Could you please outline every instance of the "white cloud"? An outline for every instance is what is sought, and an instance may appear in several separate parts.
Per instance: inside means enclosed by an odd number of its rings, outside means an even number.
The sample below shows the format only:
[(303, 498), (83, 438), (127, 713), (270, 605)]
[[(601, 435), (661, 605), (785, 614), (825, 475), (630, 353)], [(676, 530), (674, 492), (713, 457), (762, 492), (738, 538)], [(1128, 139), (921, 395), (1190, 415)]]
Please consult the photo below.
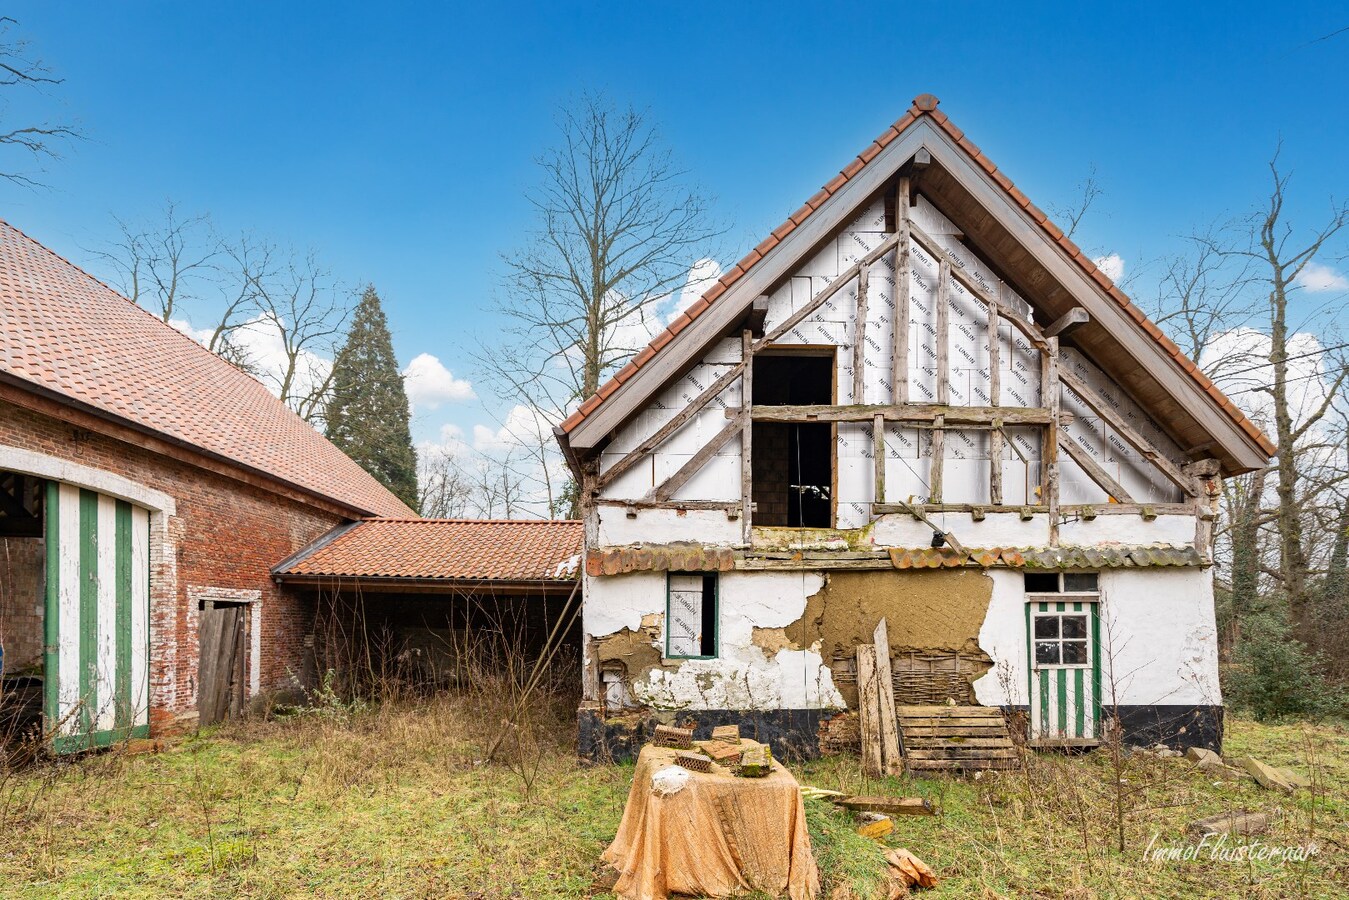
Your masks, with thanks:
[[(1273, 399), (1267, 388), (1274, 380), (1269, 358), (1271, 344), (1269, 335), (1252, 328), (1237, 328), (1214, 336), (1197, 363), (1232, 400), (1257, 423), (1269, 430), (1273, 421)], [(1316, 336), (1305, 332), (1291, 334), (1287, 341), (1287, 387), (1290, 409), (1295, 426), (1303, 422), (1320, 407), (1330, 388), (1323, 346)]]
[(1104, 256), (1093, 259), (1095, 265), (1114, 282), (1118, 282), (1123, 276), (1125, 269), (1125, 261), (1118, 253), (1111, 253)]
[(471, 382), (466, 379), (455, 378), (436, 356), (428, 353), (421, 353), (412, 359), (404, 371), (405, 385), (410, 403), (414, 408), (437, 409), (442, 403), (474, 400), (476, 396)]
[(473, 448), (481, 452), (508, 451), (522, 447), (533, 448), (543, 447), (548, 453), (554, 449), (552, 429), (557, 417), (552, 418), (523, 404), (516, 404), (509, 412), (500, 427), (495, 430), (485, 425), (475, 425), (473, 429)]
[(1345, 292), (1349, 290), (1349, 278), (1329, 266), (1310, 260), (1296, 277), (1296, 284), (1310, 293)]

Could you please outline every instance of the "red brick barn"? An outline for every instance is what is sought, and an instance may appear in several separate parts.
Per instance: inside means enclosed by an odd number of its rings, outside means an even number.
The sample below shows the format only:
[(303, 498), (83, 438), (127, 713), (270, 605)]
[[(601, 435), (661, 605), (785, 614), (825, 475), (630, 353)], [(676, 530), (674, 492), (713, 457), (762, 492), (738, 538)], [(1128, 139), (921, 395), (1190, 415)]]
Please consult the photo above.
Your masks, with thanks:
[[(9, 722), (40, 703), (46, 737), (66, 749), (147, 733), (209, 699), (205, 718), (215, 718), (259, 692), (293, 686), (312, 625), (313, 601), (274, 582), (269, 569), (342, 523), (372, 516), (409, 516), (404, 504), (250, 377), (7, 224), (0, 221), (0, 647)], [(203, 640), (212, 654), (199, 660)]]

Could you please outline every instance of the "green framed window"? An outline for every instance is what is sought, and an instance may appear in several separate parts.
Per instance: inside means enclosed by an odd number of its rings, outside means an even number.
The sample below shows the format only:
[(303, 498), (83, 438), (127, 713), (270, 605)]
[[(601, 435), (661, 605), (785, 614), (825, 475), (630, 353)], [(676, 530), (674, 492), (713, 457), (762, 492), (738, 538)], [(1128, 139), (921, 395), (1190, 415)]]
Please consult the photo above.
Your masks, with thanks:
[(707, 659), (718, 655), (718, 577), (716, 573), (672, 573), (667, 575), (667, 596), (665, 638), (665, 657), (675, 659)]

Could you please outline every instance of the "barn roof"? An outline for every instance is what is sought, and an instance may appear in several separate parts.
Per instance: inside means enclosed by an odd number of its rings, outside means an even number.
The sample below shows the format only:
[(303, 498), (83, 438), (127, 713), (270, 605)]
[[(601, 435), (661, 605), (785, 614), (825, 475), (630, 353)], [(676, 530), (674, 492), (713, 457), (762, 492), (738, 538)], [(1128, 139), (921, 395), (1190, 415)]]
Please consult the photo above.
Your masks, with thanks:
[(157, 436), (327, 500), (358, 515), (406, 515), (411, 512), (399, 499), (268, 391), (265, 386), (4, 221), (0, 219), (0, 378), (27, 390), (49, 394), (99, 416)]
[[(821, 212), (860, 181), (869, 193), (878, 180), (889, 176), (913, 156), (909, 151), (897, 156), (884, 154), (887, 148), (918, 132), (924, 132), (914, 146), (931, 150), (934, 162), (960, 163), (968, 168), (1015, 209), (1018, 218), (1003, 232), (1023, 241), (1030, 233), (1044, 238), (1083, 279), (1088, 290), (1098, 291), (1123, 314), (1116, 329), (1102, 323), (1096, 328), (1099, 344), (1092, 355), (1100, 365), (1102, 355), (1115, 355), (1114, 366), (1107, 359), (1103, 368), (1126, 371), (1130, 389), (1157, 388), (1154, 394), (1175, 404), (1167, 411), (1193, 417), (1191, 432), (1209, 431), (1210, 442), (1226, 450), (1224, 470), (1232, 474), (1264, 463), (1276, 446), (1130, 299), (1075, 243), (1020, 191), (938, 106), (938, 99), (926, 93), (915, 98), (909, 110), (698, 299), (562, 423), (557, 433), (565, 451), (588, 452), (604, 441), (604, 437), (666, 382), (681, 360), (697, 358), (708, 329), (699, 327), (703, 318), (720, 321), (745, 309), (779, 276), (762, 273), (764, 262), (791, 239), (809, 233), (809, 244), (829, 233)], [(1235, 431), (1214, 435), (1214, 417), (1205, 418), (1198, 406), (1207, 405)], [(677, 361), (662, 366), (651, 363), (672, 355)], [(1135, 332), (1144, 339), (1141, 345), (1123, 331)], [(617, 407), (613, 413), (601, 416), (606, 407)], [(1180, 442), (1198, 447), (1198, 440)]]
[(484, 583), (571, 583), (578, 577), (582, 544), (583, 524), (573, 520), (489, 520), (373, 518), (339, 528), (275, 567), (273, 575), (283, 581), (349, 578)]

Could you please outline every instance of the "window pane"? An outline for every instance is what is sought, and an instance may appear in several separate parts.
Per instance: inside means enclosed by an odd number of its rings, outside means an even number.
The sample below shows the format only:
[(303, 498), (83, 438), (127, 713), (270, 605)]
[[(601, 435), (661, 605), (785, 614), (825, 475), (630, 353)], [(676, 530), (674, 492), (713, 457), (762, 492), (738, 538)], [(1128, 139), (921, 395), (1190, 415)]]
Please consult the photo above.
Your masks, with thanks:
[(1087, 646), (1085, 641), (1064, 641), (1062, 645), (1062, 660), (1064, 664), (1071, 665), (1084, 665), (1088, 662), (1087, 651)]
[(1056, 642), (1037, 642), (1035, 646), (1036, 662), (1040, 664), (1054, 665), (1060, 663), (1060, 653), (1059, 649), (1060, 645)]
[(1087, 625), (1085, 616), (1064, 616), (1062, 619), (1062, 635), (1065, 638), (1078, 639), (1085, 639), (1087, 635)]
[(1059, 577), (1057, 573), (1027, 572), (1024, 576), (1024, 585), (1026, 593), (1059, 593)]
[(704, 584), (702, 575), (669, 575), (668, 652), (671, 657), (694, 656), (703, 655), (701, 651), (704, 620)]
[(1059, 635), (1059, 617), (1055, 616), (1037, 616), (1035, 619), (1035, 637), (1038, 639), (1049, 638), (1057, 638)]
[(1065, 591), (1072, 592), (1098, 592), (1098, 575), (1094, 573), (1065, 573), (1064, 578)]

